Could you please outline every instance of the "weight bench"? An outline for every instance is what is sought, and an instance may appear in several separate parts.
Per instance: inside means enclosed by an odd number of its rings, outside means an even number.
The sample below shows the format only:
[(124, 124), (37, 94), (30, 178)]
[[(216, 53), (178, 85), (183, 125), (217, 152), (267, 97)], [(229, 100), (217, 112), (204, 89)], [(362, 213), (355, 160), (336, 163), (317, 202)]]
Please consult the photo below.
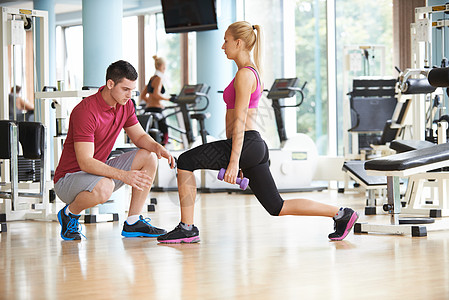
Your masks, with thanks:
[[(368, 196), (366, 200), (365, 215), (376, 215), (376, 207), (375, 190), (385, 190), (387, 187), (387, 179), (385, 175), (369, 176), (364, 167), (366, 161), (353, 160), (355, 161), (348, 161), (344, 162), (342, 169), (345, 173), (346, 171), (350, 177), (367, 191), (368, 191)], [(407, 140), (395, 140), (390, 143), (389, 147), (399, 153), (401, 153), (435, 146), (435, 144), (427, 141)], [(409, 196), (413, 195), (416, 199), (416, 193), (409, 193), (407, 195), (409, 200), (407, 202), (413, 203)], [(416, 211), (410, 211), (410, 205), (402, 211), (405, 212), (419, 213)], [(439, 215), (432, 212), (426, 214), (432, 217), (438, 216)], [(413, 182), (413, 180), (409, 180), (409, 182)], [(419, 176), (425, 176), (424, 174)]]
[[(366, 161), (364, 166), (368, 175), (377, 176), (387, 176), (387, 195), (388, 203), (386, 207), (391, 215), (391, 224), (387, 225), (378, 224), (356, 223), (354, 229), (354, 233), (365, 233), (372, 232), (396, 234), (409, 234), (413, 236), (427, 236), (427, 226), (412, 224), (405, 219), (400, 221), (399, 216), (401, 212), (401, 203), (399, 187), (400, 182), (399, 177), (408, 177), (413, 178), (413, 176), (423, 178), (423, 180), (436, 180), (441, 181), (439, 194), (442, 198), (438, 201), (441, 208), (441, 215), (449, 213), (447, 191), (449, 177), (449, 173), (443, 172), (430, 172), (449, 166), (449, 144), (447, 143), (393, 155)], [(423, 189), (411, 187), (409, 193), (420, 193)], [(439, 228), (436, 224), (432, 224), (432, 230), (448, 228)], [(440, 216), (438, 212), (434, 211), (435, 216)]]
[(351, 178), (361, 186), (368, 192), (368, 196), (366, 200), (365, 215), (376, 215), (376, 190), (385, 190), (387, 187), (387, 181), (386, 176), (368, 176), (364, 167), (365, 161), (353, 160), (355, 161), (346, 161), (343, 165), (342, 170), (348, 173)]

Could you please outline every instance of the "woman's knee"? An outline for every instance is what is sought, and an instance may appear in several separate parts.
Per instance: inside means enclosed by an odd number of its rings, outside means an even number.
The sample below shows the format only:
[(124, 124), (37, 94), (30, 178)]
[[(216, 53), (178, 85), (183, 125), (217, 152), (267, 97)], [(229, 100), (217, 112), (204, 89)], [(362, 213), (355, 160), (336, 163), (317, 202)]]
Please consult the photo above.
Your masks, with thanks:
[(178, 157), (177, 162), (177, 168), (180, 170), (184, 170), (193, 172), (194, 170), (193, 161), (195, 161), (191, 158), (189, 158), (189, 154), (188, 151), (183, 153)]
[(114, 190), (115, 186), (115, 184), (113, 180), (109, 178), (104, 178), (99, 181), (95, 187), (92, 192), (95, 196), (95, 199), (97, 199), (98, 204), (102, 204), (109, 200)]
[[(268, 188), (266, 189), (265, 187), (269, 187), (268, 183), (264, 188), (258, 188), (251, 185), (251, 189), (256, 197), (268, 213), (273, 216), (279, 216), (281, 212), (284, 205), (284, 201), (276, 188), (277, 187)], [(250, 181), (251, 183), (251, 178)]]
[(284, 201), (279, 192), (269, 169), (269, 166), (267, 162), (264, 163), (251, 168), (245, 169), (243, 171), (244, 176), (248, 178), (251, 189), (254, 194), (260, 203), (270, 215), (275, 216), (279, 216), (283, 206)]
[(282, 211), (284, 200), (281, 200), (274, 203), (271, 203), (267, 205), (264, 205), (264, 206), (268, 213), (272, 216), (280, 216), (281, 211)]

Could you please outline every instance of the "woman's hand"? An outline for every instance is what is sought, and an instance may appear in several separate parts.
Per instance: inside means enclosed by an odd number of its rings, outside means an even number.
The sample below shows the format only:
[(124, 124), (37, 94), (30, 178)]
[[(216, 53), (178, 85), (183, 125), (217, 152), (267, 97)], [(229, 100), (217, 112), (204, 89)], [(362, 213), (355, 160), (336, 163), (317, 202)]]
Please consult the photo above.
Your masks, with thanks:
[(234, 163), (230, 162), (228, 165), (228, 166), (225, 173), (224, 178), (223, 180), (227, 182), (232, 184), (236, 184), (236, 179), (238, 178), (239, 172), (239, 168), (238, 163)]

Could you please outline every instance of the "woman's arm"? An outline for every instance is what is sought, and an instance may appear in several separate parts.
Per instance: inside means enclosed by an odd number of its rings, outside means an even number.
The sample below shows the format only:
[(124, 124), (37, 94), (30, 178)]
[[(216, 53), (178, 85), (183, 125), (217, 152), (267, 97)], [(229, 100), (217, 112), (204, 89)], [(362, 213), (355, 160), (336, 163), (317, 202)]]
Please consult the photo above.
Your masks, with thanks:
[(232, 122), (226, 126), (231, 126), (232, 149), (229, 163), (226, 171), (224, 180), (230, 183), (235, 183), (238, 175), (239, 167), (239, 163), (243, 142), (249, 103), (253, 86), (254, 84), (255, 78), (251, 70), (243, 68), (237, 72), (234, 83), (235, 93), (235, 104), (232, 118), (227, 121)]
[(146, 85), (144, 89), (142, 91), (140, 95), (141, 100), (144, 100), (148, 105), (149, 101), (147, 86), (149, 85)]

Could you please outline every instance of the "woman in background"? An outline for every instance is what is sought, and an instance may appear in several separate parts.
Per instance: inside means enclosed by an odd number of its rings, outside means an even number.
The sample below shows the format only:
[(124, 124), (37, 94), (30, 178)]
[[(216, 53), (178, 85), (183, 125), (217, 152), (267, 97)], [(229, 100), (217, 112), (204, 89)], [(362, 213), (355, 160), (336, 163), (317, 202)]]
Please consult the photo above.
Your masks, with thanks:
[(154, 55), (153, 58), (155, 62), (155, 73), (150, 79), (147, 85), (141, 93), (141, 99), (146, 102), (145, 112), (159, 113), (161, 117), (158, 121), (158, 129), (162, 132), (163, 136), (161, 143), (162, 145), (166, 145), (168, 141), (168, 128), (165, 120), (162, 116), (162, 111), (164, 107), (162, 103), (162, 99), (167, 101), (170, 99), (162, 95), (165, 93), (165, 88), (163, 85), (164, 74), (166, 67), (165, 60), (161, 57)]

